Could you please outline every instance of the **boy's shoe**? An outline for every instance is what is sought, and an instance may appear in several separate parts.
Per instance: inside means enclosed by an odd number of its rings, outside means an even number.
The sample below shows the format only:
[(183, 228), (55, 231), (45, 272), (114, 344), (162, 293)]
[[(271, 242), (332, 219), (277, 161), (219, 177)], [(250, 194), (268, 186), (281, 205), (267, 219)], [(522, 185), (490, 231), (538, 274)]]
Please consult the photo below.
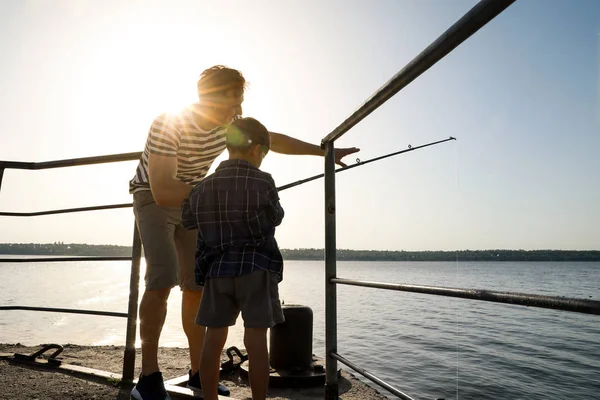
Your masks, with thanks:
[(130, 399), (135, 400), (171, 400), (171, 398), (165, 389), (162, 374), (161, 372), (156, 372), (146, 376), (141, 375), (136, 385), (132, 390)]
[[(189, 377), (187, 385), (188, 388), (197, 391), (201, 391), (201, 384), (199, 374), (197, 371), (193, 376), (191, 370), (189, 370), (188, 375)], [(230, 396), (230, 391), (225, 386), (219, 383), (218, 386), (218, 395), (223, 396)]]

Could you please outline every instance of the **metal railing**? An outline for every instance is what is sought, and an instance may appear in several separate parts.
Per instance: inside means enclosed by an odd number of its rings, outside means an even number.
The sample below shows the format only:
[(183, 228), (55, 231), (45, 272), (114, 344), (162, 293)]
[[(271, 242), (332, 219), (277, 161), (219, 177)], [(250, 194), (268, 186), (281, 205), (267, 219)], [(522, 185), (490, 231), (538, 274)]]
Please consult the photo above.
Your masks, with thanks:
[(337, 400), (339, 396), (337, 365), (337, 360), (403, 400), (412, 400), (413, 398), (338, 354), (337, 343), (337, 294), (336, 285), (341, 284), (463, 298), (545, 308), (600, 315), (600, 301), (567, 298), (516, 293), (396, 284), (362, 281), (338, 278), (336, 268), (336, 226), (335, 157), (334, 142), (363, 119), (384, 103), (512, 4), (516, 0), (482, 0), (394, 76), (351, 115), (329, 134), (322, 139), (321, 146), (325, 151), (324, 175), (325, 179), (325, 260), (326, 264), (325, 279), (325, 323), (326, 371), (325, 400)]
[[(127, 318), (126, 334), (122, 373), (122, 381), (132, 381), (134, 377), (135, 355), (135, 344), (137, 325), (137, 311), (139, 292), (140, 266), (141, 258), (141, 241), (137, 228), (134, 223), (133, 236), (132, 255), (128, 257), (103, 256), (99, 257), (52, 257), (30, 258), (0, 258), (0, 262), (34, 262), (101, 261), (131, 261), (130, 288), (127, 313), (63, 308), (12, 306), (0, 306), (0, 310), (21, 310), (51, 312), (68, 313)], [(56, 168), (137, 160), (140, 158), (141, 152), (135, 152), (103, 156), (71, 159), (43, 162), (24, 162), (0, 161), (0, 190), (5, 169), (38, 170)], [(11, 216), (24, 217), (111, 209), (132, 207), (132, 203), (122, 204), (97, 206), (24, 213), (10, 212), (0, 212), (0, 216)]]
[[(128, 318), (122, 376), (124, 381), (131, 381), (134, 375), (135, 353), (135, 344), (140, 273), (141, 243), (137, 229), (134, 225), (134, 236), (131, 256), (113, 256), (59, 257), (9, 258), (0, 258), (0, 262), (22, 263), (41, 262), (108, 261), (131, 261), (130, 291), (128, 309), (128, 313), (62, 308), (21, 306), (0, 306), (0, 310), (15, 310), (66, 313)], [(26, 162), (0, 161), (0, 190), (5, 169), (39, 170), (45, 169), (138, 160), (142, 152), (129, 153), (43, 162)], [(115, 209), (133, 207), (132, 203), (120, 203), (122, 204), (103, 205), (31, 212), (0, 212), (0, 216), (19, 217), (25, 217)], [(345, 171), (387, 158), (450, 141), (456, 138), (450, 138), (416, 146), (410, 146), (405, 149), (336, 169), (336, 173)], [(279, 187), (278, 191), (286, 190), (323, 177), (325, 174), (317, 174)]]

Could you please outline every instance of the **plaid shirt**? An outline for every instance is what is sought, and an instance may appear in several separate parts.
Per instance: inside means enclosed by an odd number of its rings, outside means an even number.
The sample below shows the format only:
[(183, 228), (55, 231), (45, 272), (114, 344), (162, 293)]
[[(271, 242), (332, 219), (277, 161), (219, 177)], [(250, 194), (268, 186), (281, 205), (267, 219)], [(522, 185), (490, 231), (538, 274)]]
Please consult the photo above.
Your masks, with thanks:
[(196, 283), (203, 286), (207, 277), (234, 277), (249, 273), (257, 269), (276, 271), (280, 282), (283, 278), (283, 259), (274, 236), (276, 226), (280, 224), (284, 215), (275, 184), (270, 174), (262, 171), (243, 160), (224, 160), (218, 167), (215, 172), (196, 185), (182, 205), (182, 224), (188, 229), (198, 229), (195, 274)]

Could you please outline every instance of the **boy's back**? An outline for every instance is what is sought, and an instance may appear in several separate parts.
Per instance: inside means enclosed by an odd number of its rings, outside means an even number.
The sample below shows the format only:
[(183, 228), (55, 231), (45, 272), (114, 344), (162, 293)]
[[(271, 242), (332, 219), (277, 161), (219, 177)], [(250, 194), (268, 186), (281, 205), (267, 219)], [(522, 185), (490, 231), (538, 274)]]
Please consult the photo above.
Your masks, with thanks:
[(281, 281), (283, 260), (274, 236), (276, 226), (281, 223), (284, 213), (279, 201), (278, 193), (271, 175), (240, 159), (231, 159), (222, 162), (213, 174), (209, 176), (194, 188), (183, 211), (183, 222), (186, 227), (199, 229), (196, 259), (196, 273), (197, 283), (202, 284), (207, 277), (234, 277), (259, 269), (277, 272)]
[(274, 237), (275, 227), (281, 223), (284, 213), (280, 205), (276, 187), (270, 175), (258, 170), (270, 147), (270, 134), (264, 126), (252, 118), (244, 118), (231, 123), (227, 129), (227, 143), (230, 159), (221, 163), (215, 173), (196, 186), (183, 206), (183, 223), (186, 227), (199, 229), (196, 259), (196, 282), (205, 287), (195, 323), (207, 327), (200, 365), (200, 376), (205, 400), (216, 400), (220, 357), (227, 335), (228, 326), (233, 326), (240, 312), (244, 321), (244, 341), (252, 367), (251, 378), (252, 399), (265, 400), (269, 379), (269, 364), (266, 335), (267, 329), (284, 320), (278, 293), (278, 283), (282, 278), (283, 260)]

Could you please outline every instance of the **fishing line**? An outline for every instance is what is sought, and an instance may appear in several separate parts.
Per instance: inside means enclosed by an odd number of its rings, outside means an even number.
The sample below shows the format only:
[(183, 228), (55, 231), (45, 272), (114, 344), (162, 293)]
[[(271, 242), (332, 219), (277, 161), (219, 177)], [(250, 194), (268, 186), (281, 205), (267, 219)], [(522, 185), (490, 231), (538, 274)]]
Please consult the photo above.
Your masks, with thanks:
[[(456, 304), (456, 377), (456, 399), (459, 400), (459, 358), (460, 354), (459, 335), (459, 319), (460, 307), (459, 303), (460, 299), (454, 299)], [(460, 214), (459, 202), (461, 197), (460, 194), (460, 186), (459, 163), (460, 150), (458, 144), (457, 145), (455, 151), (455, 163), (456, 185), (457, 200), (455, 204), (457, 208), (455, 215), (455, 227), (456, 227), (458, 220), (463, 220), (460, 215), (456, 215), (456, 214)], [(458, 249), (455, 250), (456, 264), (456, 287), (459, 287), (459, 268)]]

